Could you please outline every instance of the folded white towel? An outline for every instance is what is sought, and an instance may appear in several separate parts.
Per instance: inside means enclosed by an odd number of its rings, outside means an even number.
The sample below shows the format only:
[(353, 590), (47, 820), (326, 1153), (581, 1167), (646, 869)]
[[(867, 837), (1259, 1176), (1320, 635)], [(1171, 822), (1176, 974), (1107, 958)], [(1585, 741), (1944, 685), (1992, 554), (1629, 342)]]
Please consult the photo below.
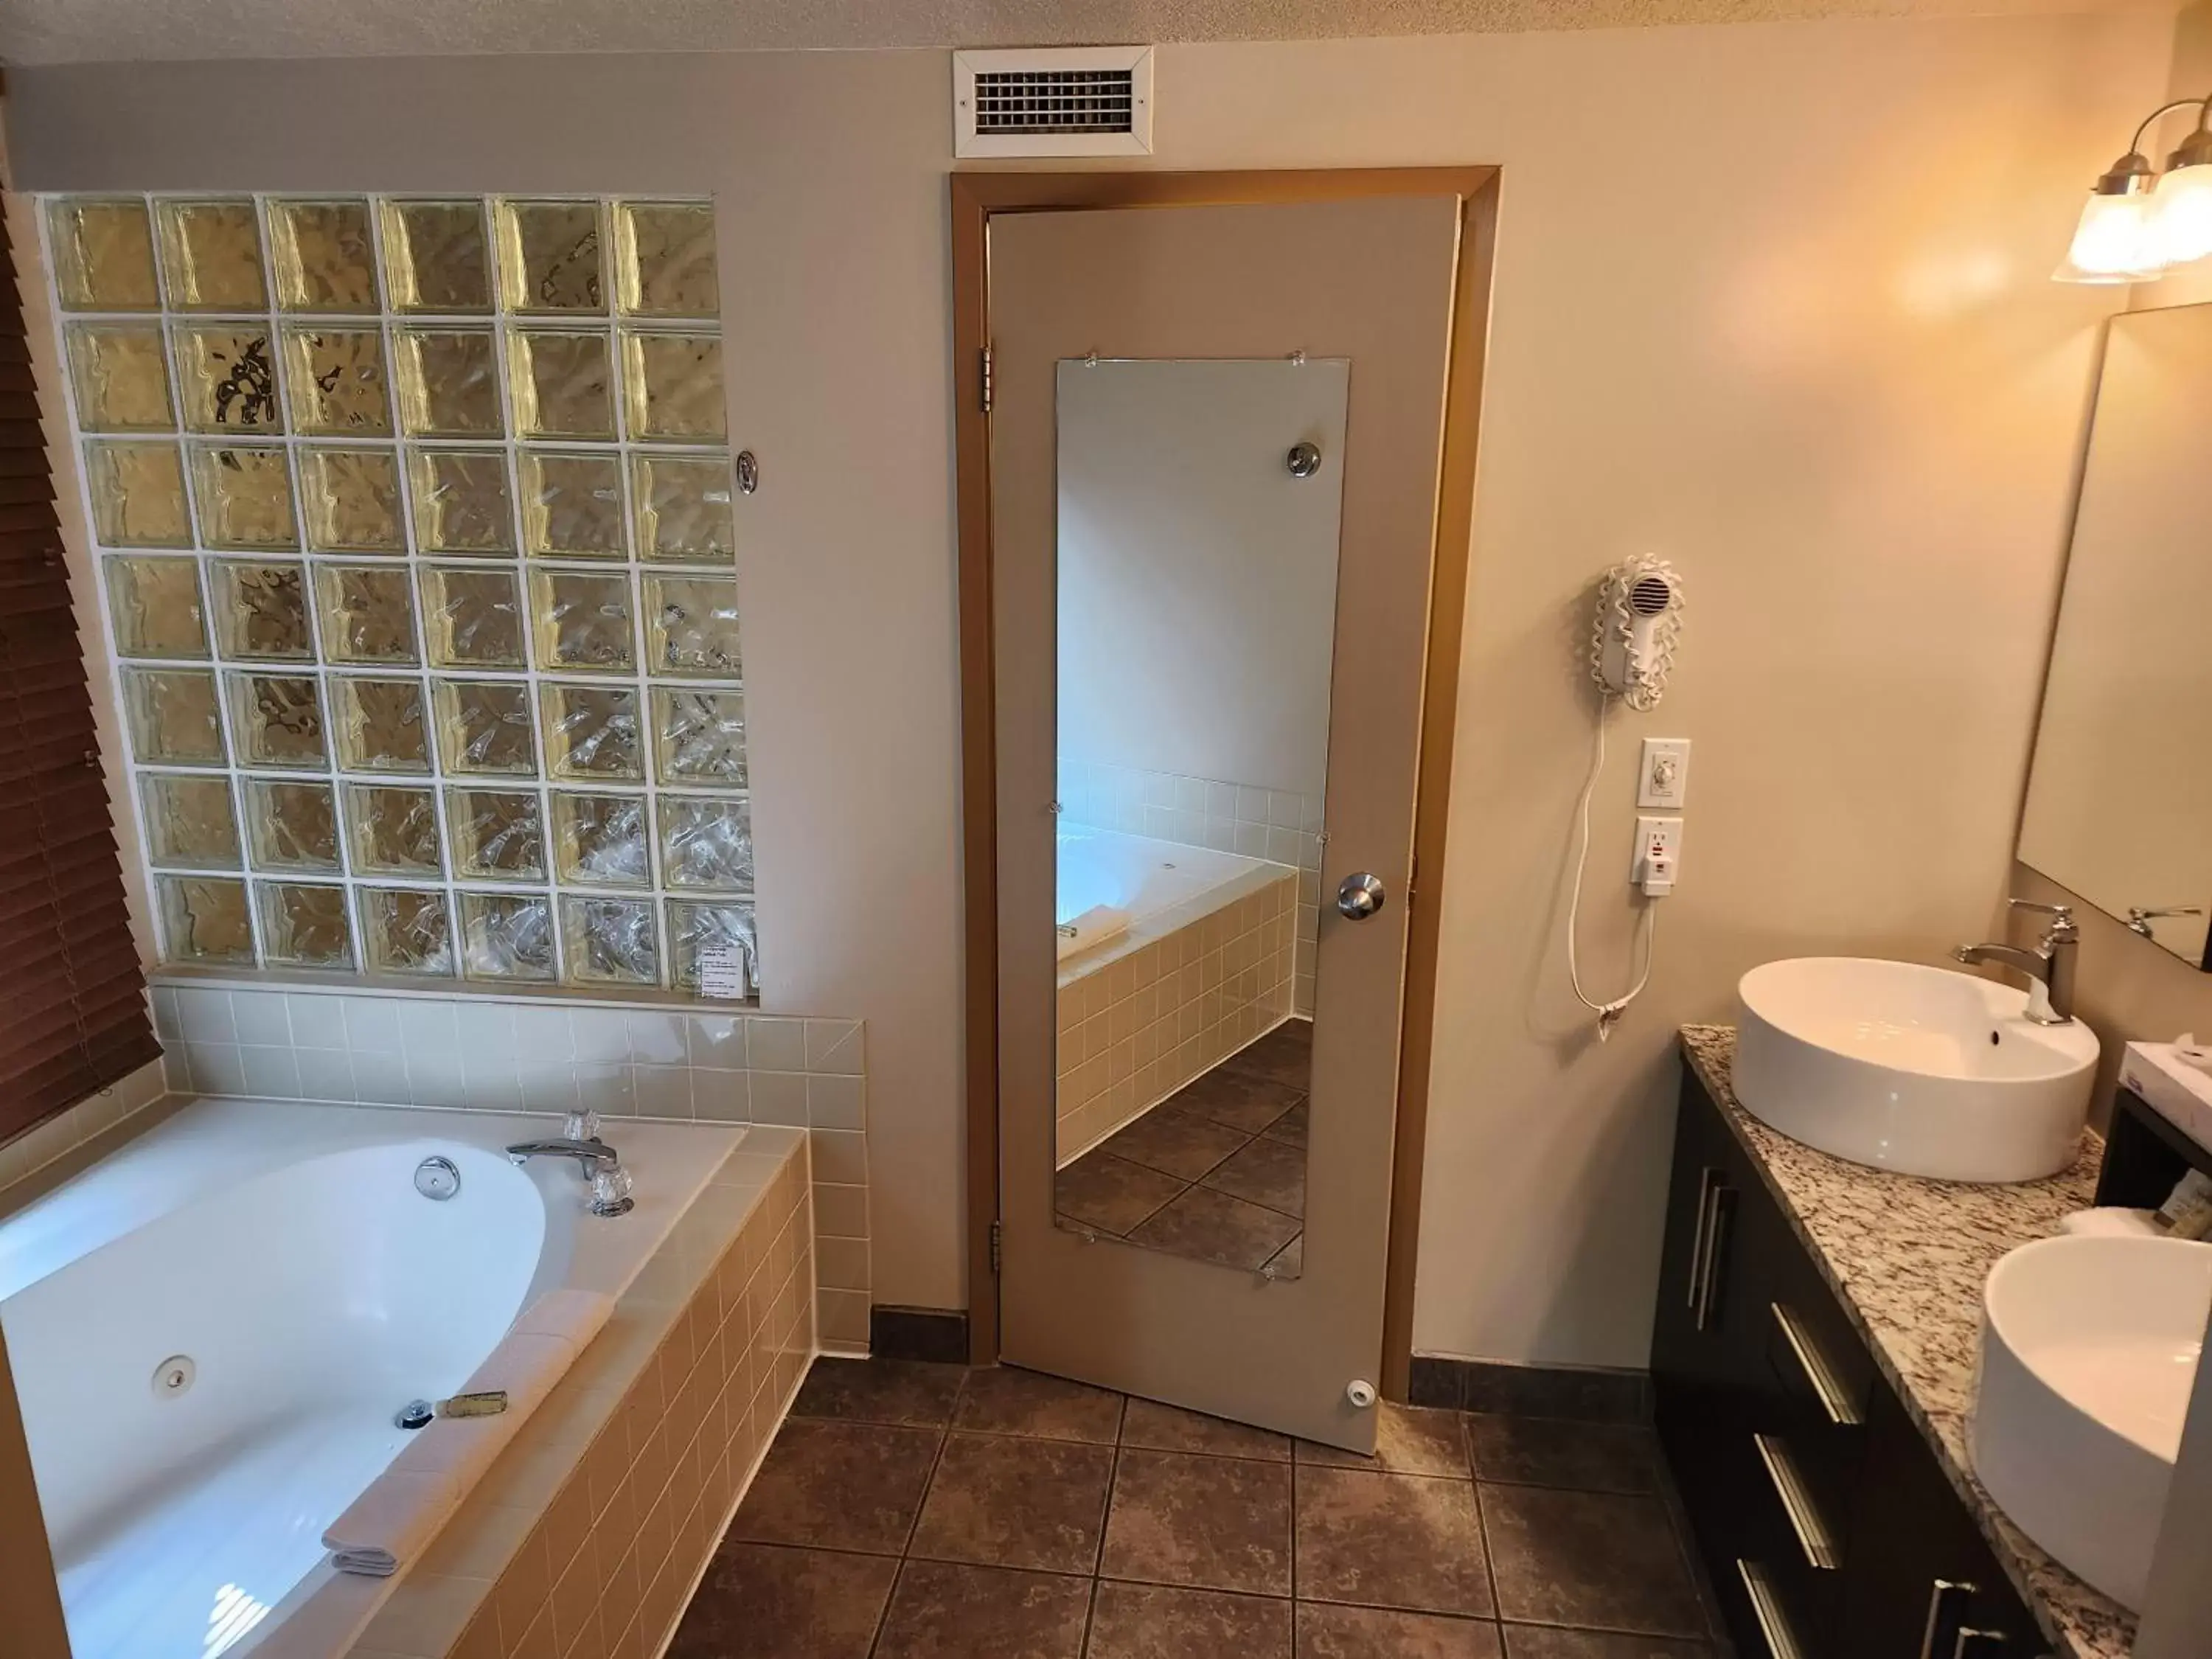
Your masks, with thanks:
[(1071, 956), (1089, 950), (1127, 931), (1130, 922), (1129, 912), (1107, 904), (1091, 907), (1056, 929), (1056, 960), (1063, 960)]
[(612, 1310), (612, 1297), (592, 1292), (561, 1289), (544, 1295), (526, 1311), (465, 1383), (462, 1392), (505, 1390), (509, 1408), (495, 1416), (437, 1419), (413, 1434), (397, 1458), (331, 1525), (322, 1539), (339, 1571), (387, 1577), (421, 1554), (501, 1452), (605, 1324)]

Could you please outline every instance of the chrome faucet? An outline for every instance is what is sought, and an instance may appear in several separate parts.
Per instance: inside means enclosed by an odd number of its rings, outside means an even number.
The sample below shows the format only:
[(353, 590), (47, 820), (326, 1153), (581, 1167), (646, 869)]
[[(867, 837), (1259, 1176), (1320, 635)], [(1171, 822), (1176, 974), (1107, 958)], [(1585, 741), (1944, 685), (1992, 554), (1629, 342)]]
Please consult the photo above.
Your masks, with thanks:
[(600, 1139), (600, 1122), (595, 1112), (570, 1113), (561, 1136), (526, 1140), (506, 1147), (507, 1155), (514, 1164), (522, 1165), (532, 1158), (547, 1157), (573, 1159), (591, 1188), (586, 1208), (593, 1216), (610, 1217), (628, 1213), (634, 1206), (630, 1173), (621, 1167), (617, 1150)]
[(2000, 943), (1959, 946), (1952, 952), (1957, 961), (1971, 966), (1993, 963), (2014, 968), (2030, 978), (2026, 1017), (2045, 1025), (2072, 1024), (2079, 933), (2070, 905), (2051, 905), (2014, 897), (2008, 902), (2013, 908), (2039, 912), (2051, 917), (2036, 947), (2031, 950)]

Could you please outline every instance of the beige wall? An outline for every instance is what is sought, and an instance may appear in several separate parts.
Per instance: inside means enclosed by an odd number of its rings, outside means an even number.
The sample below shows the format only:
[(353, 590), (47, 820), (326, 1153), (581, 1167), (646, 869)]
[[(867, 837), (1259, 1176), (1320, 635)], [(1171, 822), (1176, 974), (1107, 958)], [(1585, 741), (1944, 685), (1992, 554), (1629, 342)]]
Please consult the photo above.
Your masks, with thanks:
[[(1424, 1352), (1628, 1365), (1644, 1359), (1674, 1085), (1672, 1025), (1726, 1014), (1735, 975), (1772, 955), (1835, 948), (1930, 957), (1983, 928), (2004, 879), (2099, 319), (2124, 296), (2048, 284), (2086, 181), (2168, 82), (2169, 21), (2144, 16), (1794, 25), (1163, 49), (1155, 163), (1173, 167), (1500, 162), (1505, 179), (1467, 644), (1416, 1339)], [(28, 186), (714, 190), (721, 198), (734, 437), (760, 453), (765, 481), (740, 525), (754, 712), (762, 915), (783, 1006), (869, 1019), (878, 1297), (941, 1305), (961, 1301), (953, 607), (950, 493), (945, 60), (927, 53), (271, 65), (252, 81), (252, 125), (283, 143), (243, 141), (235, 66), (14, 72), (17, 154)], [(1589, 735), (1574, 672), (1585, 582), (1602, 564), (1641, 550), (1675, 558), (1692, 596), (1680, 665), (1663, 708), (1620, 727), (1698, 740), (1684, 884), (1663, 914), (1654, 990), (1609, 1046), (1589, 1044), (1559, 954), (1568, 819)], [(1630, 786), (1619, 762), (1601, 793), (1585, 935), (1592, 963), (1621, 963)]]

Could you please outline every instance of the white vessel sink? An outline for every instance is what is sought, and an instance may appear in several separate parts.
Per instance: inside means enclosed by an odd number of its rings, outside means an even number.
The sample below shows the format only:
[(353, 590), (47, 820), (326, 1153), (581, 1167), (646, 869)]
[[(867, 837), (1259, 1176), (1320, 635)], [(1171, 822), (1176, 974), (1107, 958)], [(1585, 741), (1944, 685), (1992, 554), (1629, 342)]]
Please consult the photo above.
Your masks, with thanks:
[(1739, 981), (1739, 1040), (1731, 1082), (1739, 1101), (1753, 1115), (1795, 1139), (1847, 1159), (1911, 1175), (1966, 1182), (2011, 1182), (2040, 1178), (2063, 1169), (2075, 1157), (2093, 1084), (2099, 1042), (2085, 1024), (2045, 1027), (2025, 1018), (2026, 994), (1965, 973), (1888, 960), (1834, 957), (1782, 960), (1754, 969)]
[(2028, 1535), (2081, 1577), (2133, 1610), (2140, 1610), (2212, 1304), (2212, 1246), (2165, 1238), (2072, 1237), (2042, 1241), (2012, 1250), (1994, 1267), (1984, 1286), (1980, 1377), (1970, 1441), (1974, 1468), (1993, 1499)]

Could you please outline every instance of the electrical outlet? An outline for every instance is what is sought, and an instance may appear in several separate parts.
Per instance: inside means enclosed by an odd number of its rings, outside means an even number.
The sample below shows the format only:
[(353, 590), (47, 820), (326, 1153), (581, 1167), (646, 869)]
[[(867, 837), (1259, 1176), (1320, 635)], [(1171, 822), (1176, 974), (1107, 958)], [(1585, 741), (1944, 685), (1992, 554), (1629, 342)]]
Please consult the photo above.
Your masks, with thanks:
[(1631, 883), (1642, 888), (1648, 896), (1657, 896), (1669, 891), (1680, 878), (1680, 863), (1684, 824), (1681, 817), (1642, 816), (1637, 819), (1637, 835), (1630, 876)]
[(1680, 810), (1686, 806), (1687, 775), (1691, 745), (1689, 738), (1646, 738), (1643, 740), (1636, 804), (1640, 807)]

